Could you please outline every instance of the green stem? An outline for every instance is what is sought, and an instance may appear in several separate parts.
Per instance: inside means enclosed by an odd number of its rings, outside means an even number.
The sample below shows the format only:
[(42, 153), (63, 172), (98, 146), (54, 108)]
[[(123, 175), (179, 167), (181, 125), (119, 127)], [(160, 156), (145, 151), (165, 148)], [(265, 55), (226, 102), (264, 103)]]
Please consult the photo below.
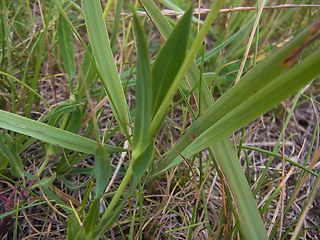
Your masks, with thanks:
[(50, 144), (48, 144), (48, 150), (47, 150), (44, 162), (42, 163), (38, 171), (37, 170), (37, 174), (36, 177), (39, 178), (41, 174), (42, 173), (49, 162), (54, 153), (54, 145)]
[(111, 215), (112, 212), (118, 203), (119, 200), (128, 184), (131, 179), (133, 175), (132, 165), (134, 165), (131, 163), (121, 183), (111, 201), (108, 207), (103, 215), (106, 216)]

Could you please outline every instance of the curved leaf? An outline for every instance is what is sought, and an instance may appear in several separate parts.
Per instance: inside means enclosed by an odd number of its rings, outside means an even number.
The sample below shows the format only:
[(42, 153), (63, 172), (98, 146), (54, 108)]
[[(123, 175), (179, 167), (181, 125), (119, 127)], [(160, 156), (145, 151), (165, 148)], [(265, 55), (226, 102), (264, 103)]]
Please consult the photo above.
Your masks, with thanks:
[(147, 145), (149, 141), (148, 136), (151, 120), (152, 97), (151, 80), (150, 60), (148, 44), (147, 43), (147, 38), (144, 32), (138, 17), (133, 10), (133, 16), (136, 36), (137, 48), (136, 73), (136, 86), (135, 90), (136, 100), (136, 116), (134, 125), (133, 138), (133, 155), (139, 155)]
[(11, 169), (11, 172), (13, 176), (18, 177), (24, 180), (24, 173), (23, 164), (21, 159), (17, 151), (16, 152), (16, 148), (15, 144), (9, 135), (4, 133), (3, 131), (0, 131), (0, 152), (9, 160)]
[(152, 112), (154, 116), (166, 95), (174, 80), (177, 73), (181, 66), (186, 55), (189, 32), (192, 14), (193, 9), (191, 6), (185, 13), (174, 29), (165, 43), (155, 61), (152, 71), (153, 107)]
[(63, 16), (60, 15), (58, 19), (58, 32), (57, 30), (58, 36), (58, 40), (61, 51), (61, 55), (64, 65), (66, 71), (69, 77), (69, 80), (72, 80), (74, 78), (76, 70), (75, 62), (74, 49), (74, 43), (72, 35), (72, 31), (68, 24), (65, 20)]
[(101, 195), (104, 191), (108, 183), (111, 176), (111, 164), (109, 156), (105, 149), (102, 145), (98, 145), (98, 148), (97, 146), (94, 156), (95, 154), (94, 168), (93, 173), (96, 180), (95, 193), (95, 197), (97, 197)]
[[(92, 140), (61, 129), (50, 126), (37, 121), (32, 120), (15, 114), (0, 110), (0, 127), (6, 129), (24, 134), (43, 141), (48, 143), (79, 152), (94, 154), (96, 149), (99, 144), (98, 142)], [(103, 147), (105, 147), (106, 151), (110, 153), (115, 152), (119, 152), (126, 151), (123, 149), (107, 145)]]
[(101, 81), (106, 91), (114, 113), (117, 121), (122, 130), (128, 137), (129, 133), (128, 127), (129, 119), (128, 108), (121, 82), (115, 63), (111, 49), (106, 27), (103, 17), (102, 9), (101, 8), (101, 4), (99, 0), (81, 0), (82, 4), (88, 33), (94, 56), (100, 73)]

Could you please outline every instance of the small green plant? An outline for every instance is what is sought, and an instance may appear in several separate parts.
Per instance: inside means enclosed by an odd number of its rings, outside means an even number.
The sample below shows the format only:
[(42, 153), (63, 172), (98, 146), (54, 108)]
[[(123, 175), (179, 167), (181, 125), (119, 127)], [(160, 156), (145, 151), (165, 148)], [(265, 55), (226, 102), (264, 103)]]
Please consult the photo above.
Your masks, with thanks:
[[(259, 211), (255, 201), (255, 195), (266, 179), (265, 171), (261, 175), (253, 194), (240, 164), (238, 154), (228, 136), (263, 114), (304, 87), (320, 74), (320, 50), (316, 51), (296, 62), (303, 51), (312, 44), (320, 36), (320, 23), (316, 22), (307, 26), (286, 45), (266, 57), (244, 74), (240, 80), (215, 101), (206, 80), (206, 76), (215, 77), (216, 73), (206, 75), (204, 63), (232, 42), (234, 50), (239, 46), (238, 39), (255, 24), (259, 22), (259, 13), (243, 26), (231, 26), (236, 33), (211, 51), (206, 52), (204, 42), (221, 8), (231, 2), (218, 0), (213, 2), (206, 18), (198, 32), (194, 33), (192, 25), (194, 9), (192, 5), (186, 10), (177, 23), (170, 24), (152, 0), (139, 0), (141, 5), (166, 41), (156, 57), (151, 60), (146, 31), (133, 7), (132, 13), (134, 38), (136, 49), (135, 65), (127, 72), (129, 76), (134, 75), (135, 108), (131, 112), (125, 93), (128, 82), (122, 81), (125, 74), (119, 74), (113, 55), (123, 2), (117, 1), (115, 22), (112, 28), (113, 35), (110, 42), (104, 17), (108, 12), (103, 13), (100, 0), (82, 0), (81, 4), (89, 43), (86, 45), (80, 36), (79, 29), (75, 28), (66, 12), (74, 2), (53, 0), (54, 11), (49, 11), (44, 20), (45, 28), (38, 36), (39, 53), (41, 57), (47, 42), (46, 35), (51, 22), (51, 16), (57, 17), (57, 33), (55, 42), (60, 48), (60, 53), (69, 86), (69, 99), (48, 111), (37, 121), (31, 119), (31, 106), (41, 100), (45, 104), (50, 105), (36, 90), (42, 62), (41, 58), (32, 63), (34, 67), (34, 77), (27, 77), (22, 81), (15, 77), (13, 69), (6, 71), (0, 69), (1, 77), (8, 82), (3, 88), (10, 90), (12, 98), (11, 113), (0, 109), (0, 151), (2, 176), (9, 174), (5, 170), (10, 169), (12, 175), (23, 182), (20, 187), (24, 189), (24, 195), (32, 194), (31, 188), (36, 188), (49, 198), (48, 203), (54, 202), (67, 213), (67, 239), (98, 239), (118, 222), (119, 216), (130, 198), (134, 198), (139, 188), (140, 211), (142, 211), (141, 189), (182, 162), (200, 155), (207, 148), (214, 158), (214, 163), (222, 182), (226, 181), (228, 200), (234, 200), (231, 209), (236, 222), (229, 234), (237, 234), (239, 230), (243, 239), (269, 239), (261, 214), (269, 207), (268, 203)], [(183, 127), (179, 138), (172, 147), (161, 156), (157, 151), (156, 143), (178, 89), (194, 120), (187, 128)], [(64, 175), (73, 171), (74, 166), (90, 155), (94, 155), (94, 167), (85, 170), (93, 178), (84, 183), (86, 187), (82, 201), (76, 210), (71, 200), (68, 204), (61, 200), (61, 196), (51, 187), (56, 179), (70, 185)], [(25, 172), (20, 154), (37, 140), (43, 141), (44, 158), (35, 175)], [(105, 191), (115, 170), (111, 165), (110, 154), (127, 152), (130, 157), (119, 186), (113, 194)], [(99, 117), (104, 109), (102, 104), (106, 95), (114, 116), (102, 136), (99, 127)], [(23, 108), (26, 117), (18, 116), (16, 103), (21, 101), (12, 85), (17, 83), (23, 85), (23, 94), (29, 94)], [(77, 76), (73, 34), (85, 51)], [(125, 138), (117, 147), (105, 144), (116, 133), (122, 134)], [(303, 170), (320, 178), (317, 173), (288, 159), (284, 159)], [(8, 212), (14, 209), (11, 196), (3, 198)], [(198, 105), (196, 113), (188, 102), (189, 95), (193, 95)], [(51, 169), (51, 174), (44, 174), (46, 168), (56, 159), (60, 159)], [(93, 106), (90, 97), (97, 97), (101, 104)], [(190, 229), (199, 224), (194, 216), (190, 222)], [(197, 194), (203, 194), (201, 187), (204, 180), (201, 176)], [(100, 212), (101, 201), (108, 205), (104, 211)], [(265, 1), (259, 1), (258, 8), (261, 12)], [(0, 215), (4, 222), (13, 221), (6, 216)], [(164, 0), (164, 4), (178, 4), (182, 1), (169, 2)], [(103, 87), (95, 89), (98, 78)], [(32, 182), (31, 187), (26, 187), (26, 178)], [(128, 142), (129, 148), (120, 147), (123, 142)], [(200, 161), (202, 170), (209, 164)], [(130, 232), (134, 226), (135, 218), (133, 214)], [(74, 86), (75, 77), (79, 82)], [(111, 130), (112, 123), (117, 125)], [(194, 61), (199, 53), (200, 58)], [(192, 237), (191, 229), (188, 237)], [(107, 4), (106, 11), (111, 7)], [(21, 150), (15, 149), (21, 145)], [(18, 203), (16, 213), (20, 208)], [(5, 49), (10, 50), (9, 44)], [(24, 67), (29, 68), (28, 62)]]

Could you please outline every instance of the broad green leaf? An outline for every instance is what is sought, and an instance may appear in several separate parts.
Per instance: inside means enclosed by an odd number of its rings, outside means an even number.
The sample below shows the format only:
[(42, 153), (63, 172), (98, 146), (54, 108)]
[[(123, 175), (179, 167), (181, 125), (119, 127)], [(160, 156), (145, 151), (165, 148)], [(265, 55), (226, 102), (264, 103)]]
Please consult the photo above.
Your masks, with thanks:
[(173, 97), (179, 86), (181, 81), (187, 72), (189, 68), (192, 64), (197, 52), (200, 47), (214, 20), (219, 12), (219, 10), (222, 6), (224, 4), (229, 1), (218, 0), (213, 2), (211, 6), (210, 11), (202, 27), (193, 42), (190, 49), (187, 54), (172, 83), (167, 91), (165, 96), (154, 117), (151, 124), (151, 129), (150, 134), (154, 134), (160, 127), (162, 123), (162, 120)]
[(133, 10), (133, 15), (135, 31), (136, 35), (137, 55), (136, 66), (136, 84), (135, 88), (136, 104), (136, 110), (132, 143), (133, 145), (133, 154), (138, 155), (145, 149), (149, 142), (148, 135), (149, 130), (151, 121), (152, 101), (151, 75), (149, 50), (146, 36), (144, 32), (141, 24), (138, 17)]
[(96, 198), (101, 195), (104, 191), (109, 181), (111, 174), (111, 164), (109, 156), (107, 152), (103, 146), (99, 144), (97, 148), (96, 148), (94, 156), (95, 156), (94, 165), (93, 175), (94, 175), (96, 181), (95, 192), (95, 196)]
[(247, 180), (244, 174), (243, 175), (242, 167), (239, 160), (236, 155), (233, 144), (228, 138), (224, 138), (224, 139), (216, 142), (208, 148), (213, 152), (215, 157), (219, 156), (218, 162), (219, 166), (222, 170), (227, 180), (228, 185), (231, 191), (237, 210), (239, 221), (241, 235), (243, 236), (243, 239), (268, 239), (264, 224), (262, 220), (254, 198)]
[[(306, 41), (310, 41), (314, 34), (314, 30), (318, 25), (311, 25), (288, 44), (277, 52), (271, 55), (259, 64), (250, 72), (243, 77), (239, 83), (234, 86), (205, 112), (201, 117), (190, 126), (188, 131), (172, 149), (167, 155), (165, 164), (167, 170), (169, 163), (171, 167), (182, 161), (182, 157), (178, 157), (179, 160), (173, 164), (172, 160), (178, 156), (178, 152), (182, 153), (185, 148), (188, 147), (199, 145), (200, 141), (209, 143), (207, 138), (198, 138), (198, 136), (202, 134), (219, 121), (221, 124), (220, 128), (223, 125), (222, 118), (230, 113), (234, 110), (237, 109), (249, 99), (253, 97), (260, 96), (260, 92), (267, 86), (274, 87), (270, 95), (266, 95), (262, 94), (266, 101), (271, 104), (259, 113), (263, 113), (269, 109), (283, 98), (279, 98), (276, 102), (273, 96), (280, 93), (284, 96), (289, 96), (300, 88), (295, 88), (289, 92), (287, 87), (280, 89), (276, 88), (280, 82), (276, 78), (280, 75), (280, 80), (289, 74), (287, 73), (281, 74), (286, 69), (288, 69), (288, 62), (296, 51), (300, 51), (301, 46), (304, 49)], [(305, 78), (303, 79), (298, 79), (296, 86), (302, 88), (301, 83), (305, 84), (312, 80)], [(242, 126), (238, 126), (240, 116), (236, 116), (233, 120), (234, 131), (235, 130)], [(253, 120), (253, 116), (249, 116), (249, 112), (243, 111), (241, 117), (247, 117), (247, 121)], [(223, 131), (227, 129), (226, 127), (222, 127), (219, 131)], [(298, 68), (296, 65), (290, 72), (294, 71)], [(255, 102), (256, 106), (259, 106), (260, 102)], [(310, 73), (314, 73), (316, 70), (312, 70)], [(197, 137), (197, 141), (193, 140)], [(306, 69), (308, 64), (305, 64)], [(259, 107), (260, 111), (263, 108)], [(213, 135), (216, 136), (217, 132)]]
[(191, 19), (193, 9), (191, 6), (186, 12), (173, 30), (171, 34), (160, 51), (156, 59), (152, 69), (153, 108), (152, 111), (153, 117), (158, 110), (174, 80), (178, 71), (181, 66), (186, 54)]
[[(213, 143), (217, 144), (218, 140), (226, 136), (246, 123), (255, 118), (269, 109), (274, 105), (283, 99), (289, 96), (312, 80), (316, 76), (320, 74), (320, 70), (316, 66), (320, 65), (320, 50), (317, 53), (305, 60), (287, 73), (284, 73), (269, 84), (258, 93), (253, 95), (249, 100), (232, 111), (220, 120), (201, 135), (193, 141), (186, 141), (193, 142), (183, 151), (173, 148), (177, 151), (181, 152), (183, 156), (188, 157), (208, 146)], [(241, 214), (239, 214), (240, 219), (244, 219), (244, 222), (249, 222), (252, 216), (248, 216), (247, 211), (253, 211), (252, 207), (244, 196), (248, 197), (249, 196), (243, 193), (243, 180), (239, 180), (240, 174), (237, 179), (239, 181), (232, 177), (228, 177), (228, 183), (232, 186), (237, 186), (231, 189), (237, 201), (237, 205)], [(237, 174), (229, 170), (235, 170), (240, 167), (238, 163), (234, 162), (232, 168), (225, 166), (231, 163), (225, 162), (218, 162), (222, 169), (228, 169), (227, 175)], [(243, 232), (247, 231), (248, 226), (241, 226)], [(200, 125), (204, 124), (201, 117), (198, 122)], [(220, 104), (220, 99), (213, 106)], [(178, 161), (179, 156), (173, 162)], [(254, 236), (249, 233), (250, 235), (244, 234), (247, 236)], [(187, 140), (182, 138), (181, 141)], [(236, 97), (233, 101), (237, 101)], [(255, 226), (253, 222), (251, 226)], [(254, 235), (254, 228), (252, 232)]]
[[(233, 99), (233, 103), (239, 103), (239, 105), (223, 116), (219, 119), (212, 122), (214, 124), (203, 132), (199, 132), (200, 136), (196, 137), (183, 153), (188, 156), (198, 152), (207, 147), (214, 142), (230, 134), (252, 120), (253, 120), (270, 109), (281, 101), (292, 95), (306, 85), (320, 74), (320, 68), (316, 67), (320, 65), (320, 51), (318, 51), (293, 68), (289, 71), (281, 75), (256, 93), (251, 96), (247, 101), (240, 103), (236, 97)], [(189, 128), (195, 132), (196, 128), (203, 124), (208, 120), (210, 113), (214, 112), (218, 112), (224, 107), (225, 103), (224, 99), (222, 98), (215, 103), (205, 115), (195, 122), (195, 126)], [(211, 114), (211, 120), (216, 117)]]
[[(6, 129), (24, 134), (42, 141), (65, 148), (84, 153), (94, 154), (97, 147), (99, 143), (87, 138), (79, 136), (73, 133), (60, 129), (26, 118), (15, 114), (0, 110), (0, 127)], [(106, 145), (105, 147), (106, 151), (110, 153), (115, 152), (120, 152), (124, 151), (123, 149)]]
[(90, 236), (96, 228), (98, 219), (100, 214), (100, 198), (96, 198), (95, 200), (90, 203), (89, 211), (87, 216), (86, 216), (84, 220), (85, 224), (85, 228), (87, 236)]
[(60, 15), (58, 19), (58, 28), (57, 32), (61, 55), (65, 69), (69, 77), (69, 80), (72, 80), (74, 78), (76, 69), (75, 68), (74, 44), (74, 43), (72, 35), (72, 31), (71, 29), (66, 22), (63, 16)]
[(72, 215), (69, 215), (67, 220), (68, 224), (67, 239), (68, 240), (87, 240), (86, 233), (84, 227), (80, 225), (80, 224), (76, 218)]
[[(289, 96), (312, 80), (316, 76), (320, 74), (320, 70), (316, 66), (320, 65), (320, 50), (317, 53), (305, 60), (300, 64), (295, 67), (288, 72), (281, 75), (262, 89), (259, 93), (255, 94), (243, 104), (236, 108), (194, 140), (191, 133), (189, 136), (191, 139), (182, 137), (178, 144), (182, 141), (188, 141), (190, 145), (184, 150), (175, 147), (171, 150), (180, 152), (183, 156), (188, 157), (194, 154), (213, 143), (218, 144), (218, 140), (228, 135), (248, 122), (266, 111), (283, 99)], [(231, 187), (232, 192), (237, 201), (237, 205), (241, 214), (239, 214), (240, 219), (244, 219), (244, 222), (251, 222), (249, 218), (253, 217), (245, 213), (253, 211), (253, 207), (249, 203), (248, 195), (242, 193), (244, 188), (242, 175), (238, 175), (238, 178), (228, 177), (228, 182), (230, 186), (237, 186), (235, 187)], [(236, 175), (236, 171), (231, 172), (241, 166), (238, 163), (234, 161), (232, 167), (226, 165), (230, 164), (230, 162), (218, 162), (222, 169), (229, 169), (225, 174), (232, 176), (232, 174)], [(222, 104), (220, 107), (225, 106), (219, 99), (212, 107)], [(196, 121), (199, 126), (204, 124), (202, 117)], [(176, 162), (170, 166), (172, 167), (182, 160), (177, 158), (171, 163)], [(243, 226), (242, 224), (241, 228), (244, 233), (248, 230), (248, 226)], [(245, 233), (246, 236), (254, 236), (254, 228), (250, 234)], [(195, 124), (194, 126), (190, 126), (191, 131), (198, 128)], [(236, 96), (233, 101), (238, 102)], [(168, 159), (171, 157), (169, 152), (168, 154)], [(170, 151), (172, 155), (176, 153)], [(217, 109), (213, 112), (218, 113)], [(247, 199), (243, 199), (245, 195)], [(255, 226), (253, 222), (251, 226)], [(225, 152), (227, 155), (229, 152)]]
[(1, 152), (6, 158), (9, 161), (11, 169), (11, 172), (13, 176), (20, 178), (24, 180), (24, 173), (23, 164), (21, 159), (16, 149), (15, 143), (13, 141), (10, 136), (2, 131), (0, 131), (0, 150)]
[(116, 119), (123, 132), (128, 136), (129, 134), (128, 126), (129, 120), (128, 109), (121, 82), (115, 63), (110, 46), (109, 38), (107, 32), (106, 26), (103, 17), (103, 12), (102, 14), (101, 4), (99, 0), (81, 0), (84, 13), (86, 25), (89, 37), (89, 38), (100, 75), (102, 83), (106, 91), (109, 98), (110, 103)]

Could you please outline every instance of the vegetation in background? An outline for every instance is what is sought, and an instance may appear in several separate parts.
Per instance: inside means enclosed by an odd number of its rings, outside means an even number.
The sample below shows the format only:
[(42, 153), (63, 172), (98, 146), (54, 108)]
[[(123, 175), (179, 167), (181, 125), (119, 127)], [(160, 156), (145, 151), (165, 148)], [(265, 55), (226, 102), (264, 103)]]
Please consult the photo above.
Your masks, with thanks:
[(298, 5), (279, 6), (279, 1), (194, 1), (168, 0), (110, 1), (89, 0), (19, 1), (2, 0), (0, 11), (0, 202), (0, 235), (2, 239), (234, 239), (315, 239), (319, 236), (320, 222), (317, 215), (319, 200), (319, 112), (320, 40), (319, 6), (312, 1), (304, 1)]

